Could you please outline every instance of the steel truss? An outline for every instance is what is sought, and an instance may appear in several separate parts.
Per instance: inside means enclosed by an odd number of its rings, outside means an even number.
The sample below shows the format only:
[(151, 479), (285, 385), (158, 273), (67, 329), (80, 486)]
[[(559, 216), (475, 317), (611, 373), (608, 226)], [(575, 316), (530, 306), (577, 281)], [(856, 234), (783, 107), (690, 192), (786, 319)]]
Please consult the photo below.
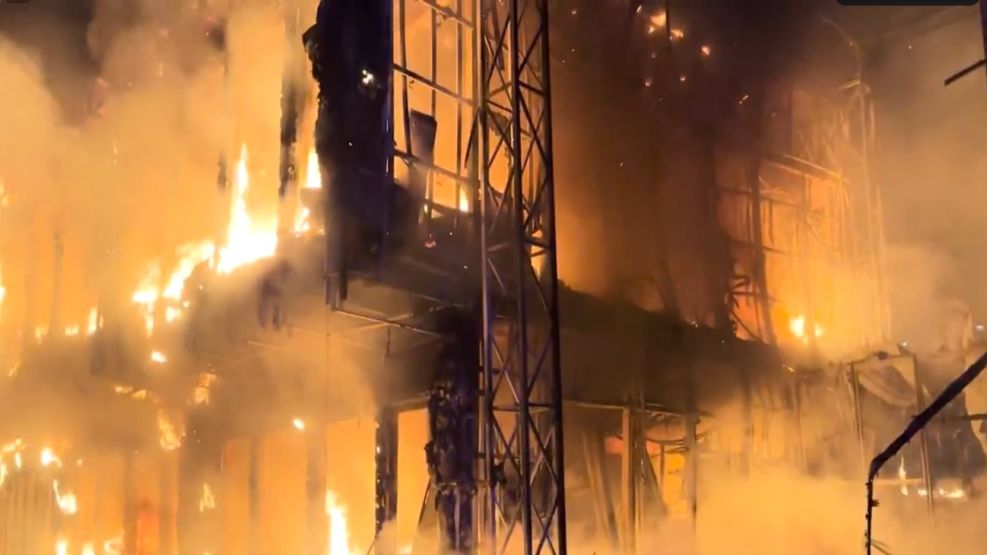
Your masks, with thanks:
[[(433, 218), (443, 218), (450, 206), (459, 219), (464, 212), (479, 230), (483, 326), (479, 406), (478, 501), (472, 522), (484, 523), (472, 532), (482, 550), (494, 553), (566, 553), (556, 252), (549, 69), (548, 0), (394, 0), (395, 17), (393, 86), (395, 167), (428, 173), (425, 203), (426, 234), (431, 232)], [(412, 111), (436, 119), (435, 153), (414, 151)], [(472, 550), (473, 546), (455, 545), (455, 549)], [(472, 274), (477, 268), (471, 263), (465, 270)]]
[(481, 518), (485, 524), (480, 545), (488, 552), (566, 553), (557, 269), (551, 119), (549, 51), (548, 0), (479, 0), (481, 18), (477, 32), (480, 94), (478, 146), (480, 154), (483, 322), (481, 439), (484, 459), (482, 477), (485, 488)]

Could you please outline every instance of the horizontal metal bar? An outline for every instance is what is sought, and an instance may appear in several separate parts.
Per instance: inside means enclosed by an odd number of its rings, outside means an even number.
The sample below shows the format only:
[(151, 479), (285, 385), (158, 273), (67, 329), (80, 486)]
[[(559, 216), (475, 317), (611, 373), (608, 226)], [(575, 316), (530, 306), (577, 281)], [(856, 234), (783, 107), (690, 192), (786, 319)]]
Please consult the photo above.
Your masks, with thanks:
[(399, 149), (394, 149), (394, 155), (407, 163), (419, 166), (468, 186), (472, 189), (476, 189), (479, 185), (477, 180), (472, 180), (462, 175), (458, 175), (450, 170), (443, 168), (427, 162), (411, 154)]
[(394, 71), (428, 87), (435, 91), (453, 99), (460, 103), (475, 109), (478, 105), (476, 100), (467, 98), (446, 87), (445, 87), (414, 71), (395, 63), (393, 66)]
[(343, 309), (336, 309), (335, 313), (366, 321), (385, 325), (436, 337), (442, 337), (442, 334), (429, 330), (415, 326), (360, 313), (350, 311)]
[(452, 10), (451, 8), (439, 5), (433, 0), (415, 0), (418, 2), (430, 8), (439, 14), (454, 20), (461, 25), (468, 27), (472, 30), (474, 27), (474, 23), (470, 20)]

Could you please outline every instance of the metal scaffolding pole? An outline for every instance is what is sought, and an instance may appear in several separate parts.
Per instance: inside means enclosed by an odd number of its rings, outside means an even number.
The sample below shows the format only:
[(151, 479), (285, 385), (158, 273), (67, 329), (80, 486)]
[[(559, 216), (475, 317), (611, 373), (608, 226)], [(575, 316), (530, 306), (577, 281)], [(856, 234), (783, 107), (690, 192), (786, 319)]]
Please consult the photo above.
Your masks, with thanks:
[[(525, 553), (566, 553), (558, 303), (549, 62), (548, 0), (478, 0), (477, 50), (479, 54), (479, 139), (481, 190), (480, 198), (483, 300), (483, 385), (482, 430), (486, 503), (484, 545), (487, 552), (500, 554), (510, 547)], [(520, 538), (513, 537), (519, 527)]]

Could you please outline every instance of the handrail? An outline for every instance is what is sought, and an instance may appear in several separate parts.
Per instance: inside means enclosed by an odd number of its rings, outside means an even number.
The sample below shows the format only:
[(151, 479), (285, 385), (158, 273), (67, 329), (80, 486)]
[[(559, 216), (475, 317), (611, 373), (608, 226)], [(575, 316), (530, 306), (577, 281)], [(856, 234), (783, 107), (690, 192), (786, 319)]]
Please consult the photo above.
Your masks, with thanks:
[[(903, 432), (880, 453), (872, 459), (869, 467), (866, 485), (867, 489), (867, 501), (865, 543), (867, 555), (871, 555), (872, 549), (872, 522), (873, 510), (878, 504), (874, 499), (874, 481), (881, 468), (892, 458), (944, 408), (960, 394), (975, 379), (981, 374), (987, 365), (987, 353), (986, 352), (944, 389), (941, 394), (910, 422)], [(931, 490), (928, 495), (932, 495)]]

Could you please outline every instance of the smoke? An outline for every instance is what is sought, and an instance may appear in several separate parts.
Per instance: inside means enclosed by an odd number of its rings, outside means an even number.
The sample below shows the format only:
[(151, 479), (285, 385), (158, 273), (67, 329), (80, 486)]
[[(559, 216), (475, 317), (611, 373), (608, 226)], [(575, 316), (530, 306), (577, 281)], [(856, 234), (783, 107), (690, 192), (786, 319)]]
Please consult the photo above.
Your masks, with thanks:
[(983, 184), (987, 178), (987, 163), (981, 155), (987, 136), (983, 123), (987, 120), (987, 98), (982, 71), (975, 72), (945, 88), (943, 79), (984, 56), (977, 8), (953, 8), (945, 14), (951, 18), (923, 32), (915, 29), (887, 41), (873, 52), (869, 70), (877, 104), (877, 172), (882, 190), (888, 242), (888, 269), (894, 331), (897, 339), (918, 342), (932, 330), (923, 321), (933, 316), (934, 302), (956, 298), (970, 305), (977, 319), (987, 312), (987, 297), (981, 277), (987, 269), (987, 259), (979, 239), (984, 223), (980, 207), (986, 199)]

